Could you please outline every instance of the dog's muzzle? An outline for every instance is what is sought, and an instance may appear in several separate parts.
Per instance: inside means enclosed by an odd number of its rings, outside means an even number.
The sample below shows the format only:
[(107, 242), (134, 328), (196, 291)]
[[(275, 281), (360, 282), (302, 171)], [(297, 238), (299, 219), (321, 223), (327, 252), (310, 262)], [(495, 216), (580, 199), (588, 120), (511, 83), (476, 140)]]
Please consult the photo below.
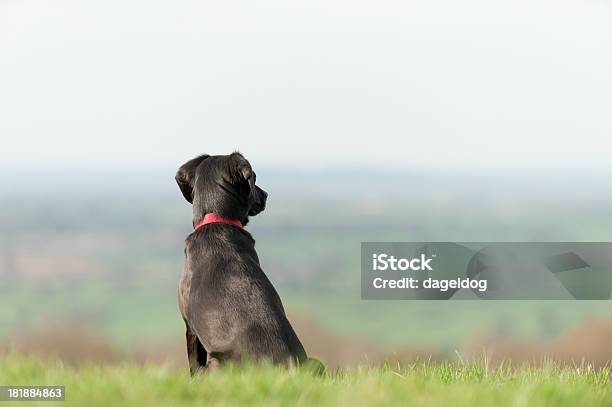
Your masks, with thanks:
[(268, 194), (263, 190), (259, 187), (255, 186), (254, 200), (249, 211), (249, 216), (254, 216), (262, 212), (265, 208)]

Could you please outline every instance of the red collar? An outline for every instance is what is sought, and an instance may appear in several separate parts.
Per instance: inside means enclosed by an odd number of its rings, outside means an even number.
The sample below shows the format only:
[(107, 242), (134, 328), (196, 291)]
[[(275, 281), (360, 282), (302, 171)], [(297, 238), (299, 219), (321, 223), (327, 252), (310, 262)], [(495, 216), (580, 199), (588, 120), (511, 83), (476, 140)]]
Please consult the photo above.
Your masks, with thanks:
[(218, 215), (211, 213), (207, 213), (201, 221), (194, 226), (194, 231), (201, 227), (207, 224), (214, 223), (224, 223), (233, 225), (243, 229), (242, 223), (238, 219), (225, 218)]

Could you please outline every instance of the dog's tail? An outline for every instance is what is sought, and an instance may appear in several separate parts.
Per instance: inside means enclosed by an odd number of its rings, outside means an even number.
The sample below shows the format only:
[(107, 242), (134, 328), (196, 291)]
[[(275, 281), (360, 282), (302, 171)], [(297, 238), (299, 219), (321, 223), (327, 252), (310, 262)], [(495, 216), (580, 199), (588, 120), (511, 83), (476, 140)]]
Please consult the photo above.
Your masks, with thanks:
[(327, 370), (324, 364), (316, 358), (308, 357), (307, 359), (300, 364), (300, 368), (305, 369), (305, 370), (317, 375), (323, 375), (326, 371)]

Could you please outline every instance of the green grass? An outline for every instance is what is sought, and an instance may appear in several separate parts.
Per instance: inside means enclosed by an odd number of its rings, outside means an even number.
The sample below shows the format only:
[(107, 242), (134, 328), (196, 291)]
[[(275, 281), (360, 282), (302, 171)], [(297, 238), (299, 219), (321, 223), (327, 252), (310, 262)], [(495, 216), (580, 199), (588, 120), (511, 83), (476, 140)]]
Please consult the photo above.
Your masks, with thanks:
[[(10, 356), (0, 361), (0, 384), (23, 385), (66, 385), (66, 403), (39, 402), (39, 405), (107, 406), (114, 405), (140, 406), (229, 405), (260, 405), (273, 406), (296, 405), (383, 405), (396, 404), (416, 406), (505, 406), (573, 406), (577, 405), (612, 406), (612, 373), (610, 369), (595, 370), (587, 366), (561, 369), (551, 365), (540, 369), (527, 368), (516, 370), (506, 368), (488, 369), (485, 362), (469, 366), (450, 364), (433, 365), (416, 364), (408, 368), (363, 368), (341, 373), (329, 373), (319, 376), (304, 370), (278, 368), (270, 366), (229, 367), (213, 374), (192, 379), (185, 373), (161, 366), (140, 366), (129, 364), (102, 367), (90, 365), (77, 368), (68, 368), (54, 362), (43, 362)], [(0, 404), (23, 405), (19, 402), (5, 403)]]

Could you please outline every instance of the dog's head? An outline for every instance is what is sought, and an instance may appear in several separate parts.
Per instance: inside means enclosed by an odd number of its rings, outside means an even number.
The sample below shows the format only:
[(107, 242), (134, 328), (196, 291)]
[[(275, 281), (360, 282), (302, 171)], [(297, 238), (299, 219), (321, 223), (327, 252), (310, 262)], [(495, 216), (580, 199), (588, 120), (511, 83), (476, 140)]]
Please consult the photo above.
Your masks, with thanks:
[(201, 220), (206, 214), (211, 213), (224, 217), (240, 220), (244, 226), (248, 223), (248, 217), (257, 215), (265, 209), (267, 193), (256, 185), (256, 175), (248, 161), (238, 151), (229, 155), (217, 156), (202, 155), (187, 162), (180, 167), (175, 178), (183, 195), (187, 201), (193, 205), (193, 218), (194, 224)]

